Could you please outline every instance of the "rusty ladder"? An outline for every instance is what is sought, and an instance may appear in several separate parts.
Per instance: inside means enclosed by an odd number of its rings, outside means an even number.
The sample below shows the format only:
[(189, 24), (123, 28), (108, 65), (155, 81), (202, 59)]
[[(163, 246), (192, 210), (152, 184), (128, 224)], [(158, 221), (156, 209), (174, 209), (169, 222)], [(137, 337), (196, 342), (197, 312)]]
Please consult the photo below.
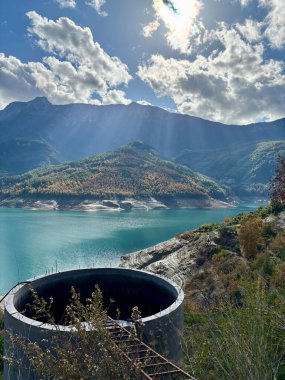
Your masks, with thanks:
[(145, 380), (145, 379), (150, 380), (154, 379), (157, 380), (196, 380), (183, 370), (158, 353), (135, 336), (127, 329), (111, 318), (108, 317), (106, 325), (109, 331), (111, 340), (140, 373), (140, 379)]

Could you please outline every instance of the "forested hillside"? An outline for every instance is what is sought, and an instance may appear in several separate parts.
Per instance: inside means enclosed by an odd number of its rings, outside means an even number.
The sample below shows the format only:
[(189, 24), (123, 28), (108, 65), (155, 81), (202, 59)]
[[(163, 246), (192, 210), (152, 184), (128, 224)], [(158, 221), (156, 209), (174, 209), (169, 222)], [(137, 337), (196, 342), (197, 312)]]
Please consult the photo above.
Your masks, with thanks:
[(119, 196), (123, 197), (134, 196), (142, 196), (146, 197), (155, 196), (189, 196), (195, 198), (205, 198), (209, 197), (225, 199), (225, 190), (214, 181), (207, 177), (196, 173), (184, 166), (166, 160), (150, 147), (140, 142), (136, 142), (120, 149), (82, 160), (35, 170), (19, 176), (0, 178), (1, 194), (8, 195), (66, 195), (102, 197)]
[(174, 160), (178, 163), (183, 164), (189, 167), (193, 170), (198, 171), (228, 185), (233, 193), (241, 196), (248, 195), (263, 195), (268, 196), (268, 185), (273, 175), (276, 168), (277, 157), (280, 155), (285, 155), (285, 141), (269, 141), (251, 144), (236, 145), (230, 148), (226, 148), (217, 150), (203, 151), (185, 150), (178, 155)]

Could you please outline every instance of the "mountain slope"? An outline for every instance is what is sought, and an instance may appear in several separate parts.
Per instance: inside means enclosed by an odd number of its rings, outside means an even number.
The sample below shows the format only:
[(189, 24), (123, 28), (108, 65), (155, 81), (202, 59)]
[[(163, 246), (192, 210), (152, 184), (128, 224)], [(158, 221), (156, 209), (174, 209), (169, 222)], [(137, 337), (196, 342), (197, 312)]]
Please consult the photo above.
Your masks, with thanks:
[(184, 150), (175, 158), (175, 162), (185, 165), (196, 171), (209, 175), (217, 180), (228, 184), (234, 192), (240, 195), (253, 194), (267, 194), (269, 183), (274, 174), (278, 155), (285, 155), (285, 141), (271, 141), (253, 144), (246, 144), (234, 146), (230, 149), (214, 150), (206, 152), (202, 151)]
[[(184, 290), (188, 299), (194, 305), (203, 308), (213, 304), (219, 295), (224, 294), (232, 288), (229, 284), (233, 284), (232, 290), (236, 289), (236, 285), (245, 274), (246, 280), (253, 279), (253, 273), (259, 273), (257, 278), (266, 278), (266, 284), (269, 285), (269, 281), (277, 278), (278, 267), (283, 276), (280, 274), (279, 285), (284, 286), (284, 279), (285, 251), (284, 244), (285, 222), (285, 207), (281, 208), (274, 216), (270, 207), (261, 207), (255, 211), (235, 216), (227, 223), (205, 224), (194, 230), (185, 232), (159, 244), (121, 257), (121, 267), (145, 270), (162, 275), (184, 285)], [(255, 217), (262, 218), (263, 231), (259, 244), (259, 251), (254, 265), (252, 257), (244, 257), (240, 249), (239, 230), (241, 221)], [(253, 231), (248, 233), (249, 239)], [(277, 282), (272, 287), (276, 289)]]
[(170, 197), (177, 196), (197, 198), (206, 198), (211, 197), (225, 199), (225, 192), (217, 183), (206, 177), (193, 172), (186, 167), (166, 160), (150, 147), (140, 142), (136, 142), (123, 148), (90, 158), (57, 166), (53, 166), (32, 171), (20, 176), (0, 178), (0, 194), (11, 195), (46, 195), (59, 196), (66, 195), (86, 197), (153, 197)]
[[(221, 149), (232, 144), (284, 139), (285, 133), (285, 119), (269, 123), (261, 123), (245, 126), (225, 125), (185, 115), (170, 113), (162, 109), (151, 106), (144, 106), (134, 103), (122, 105), (95, 106), (84, 104), (75, 104), (56, 106), (51, 104), (44, 98), (38, 98), (27, 103), (19, 102), (12, 103), (0, 112), (0, 142), (6, 142), (19, 138), (45, 141), (55, 150), (59, 153), (63, 160), (75, 160), (117, 148), (128, 144), (136, 140), (141, 140), (157, 149), (160, 153), (169, 157), (179, 154), (183, 149), (200, 150)], [(28, 154), (32, 155), (34, 151), (30, 150)]]
[(14, 175), (22, 173), (38, 167), (58, 164), (62, 162), (60, 159), (59, 154), (46, 141), (23, 138), (18, 138), (7, 141), (0, 142), (0, 174), (5, 175), (9, 174)]

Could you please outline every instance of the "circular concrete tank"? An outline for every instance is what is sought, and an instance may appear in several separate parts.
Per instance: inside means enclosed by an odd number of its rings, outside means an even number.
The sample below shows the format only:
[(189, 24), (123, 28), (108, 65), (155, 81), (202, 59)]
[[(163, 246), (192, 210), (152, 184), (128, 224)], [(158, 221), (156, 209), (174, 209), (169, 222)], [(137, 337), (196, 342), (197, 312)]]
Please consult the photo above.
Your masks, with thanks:
[[(18, 285), (8, 296), (5, 301), (4, 328), (15, 334), (24, 336), (35, 342), (39, 342), (44, 338), (46, 339), (56, 333), (54, 326), (39, 320), (34, 320), (32, 312), (27, 305), (33, 302), (30, 287), (34, 289), (41, 298), (48, 299), (53, 296), (53, 311), (57, 325), (57, 330), (68, 333), (70, 327), (61, 325), (64, 310), (70, 299), (70, 292), (72, 285), (81, 295), (82, 299), (89, 297), (94, 289), (94, 285), (98, 284), (104, 296), (105, 303), (110, 306), (107, 311), (110, 317), (116, 318), (116, 308), (120, 309), (120, 319), (125, 320), (130, 319), (133, 307), (137, 305), (142, 315), (144, 326), (142, 332), (142, 340), (172, 361), (180, 362), (182, 358), (181, 335), (183, 324), (183, 306), (184, 294), (181, 288), (174, 283), (160, 276), (147, 272), (132, 269), (114, 268), (97, 268), (67, 271), (39, 277), (26, 284)], [(4, 379), (14, 379), (23, 377), (16, 377), (15, 369), (4, 365)], [(31, 375), (25, 374), (25, 379), (33, 379)], [(9, 349), (7, 341), (5, 343), (5, 353)], [(116, 301), (110, 305), (109, 299)]]

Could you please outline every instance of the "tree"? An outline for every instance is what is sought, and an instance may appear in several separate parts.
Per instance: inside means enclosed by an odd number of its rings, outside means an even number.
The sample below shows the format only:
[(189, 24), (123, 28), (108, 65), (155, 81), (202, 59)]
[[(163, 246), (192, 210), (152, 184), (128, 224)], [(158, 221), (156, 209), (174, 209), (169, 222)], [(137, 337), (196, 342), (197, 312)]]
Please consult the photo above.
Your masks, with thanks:
[(284, 204), (285, 200), (285, 157), (279, 156), (278, 159), (279, 166), (277, 167), (275, 176), (272, 180), (270, 185), (271, 199), (272, 203), (279, 204)]
[(257, 250), (258, 244), (262, 244), (262, 228), (263, 224), (262, 219), (255, 217), (250, 217), (241, 221), (240, 228), (238, 234), (241, 250), (245, 258), (249, 259), (250, 258), (255, 258), (257, 254)]

